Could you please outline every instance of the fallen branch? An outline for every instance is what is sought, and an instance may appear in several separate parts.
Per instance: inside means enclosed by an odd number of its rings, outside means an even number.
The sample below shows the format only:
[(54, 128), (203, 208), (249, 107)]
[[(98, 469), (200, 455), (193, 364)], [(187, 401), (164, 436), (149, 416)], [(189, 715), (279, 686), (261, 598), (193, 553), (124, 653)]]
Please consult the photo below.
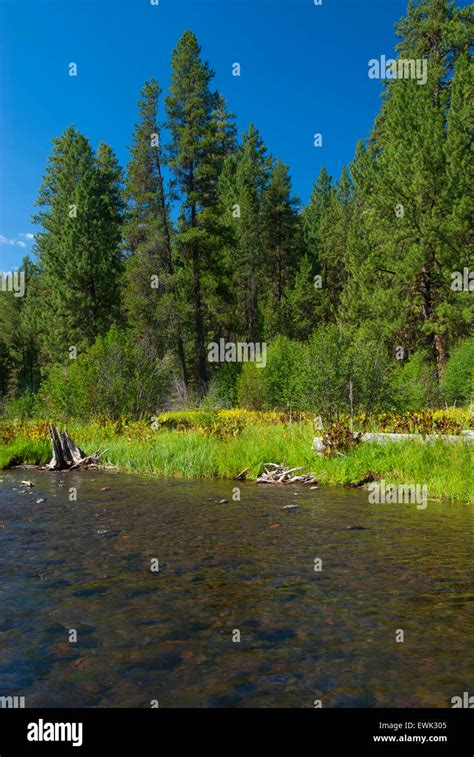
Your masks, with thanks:
[(247, 466), (244, 470), (243, 470), (236, 476), (236, 480), (245, 480), (246, 478), (246, 474), (249, 469)]
[[(294, 473), (303, 469), (302, 467), (298, 467), (290, 469), (286, 469), (283, 465), (278, 465), (271, 463), (264, 463), (264, 470), (256, 480), (256, 483), (277, 484), (291, 484), (295, 483), (304, 484), (312, 484), (316, 483), (316, 480), (312, 474), (292, 475)], [(268, 470), (271, 466), (274, 470)]]

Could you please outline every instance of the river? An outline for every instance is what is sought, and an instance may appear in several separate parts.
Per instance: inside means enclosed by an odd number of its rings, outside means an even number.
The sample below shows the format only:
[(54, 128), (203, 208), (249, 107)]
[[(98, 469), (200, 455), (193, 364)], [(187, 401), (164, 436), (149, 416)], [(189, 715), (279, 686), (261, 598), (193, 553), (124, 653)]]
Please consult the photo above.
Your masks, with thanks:
[[(314, 707), (315, 701), (325, 707), (450, 707), (450, 699), (474, 688), (473, 506), (430, 502), (424, 511), (411, 504), (368, 504), (367, 491), (345, 489), (280, 487), (240, 483), (240, 501), (232, 500), (234, 482), (163, 480), (106, 472), (48, 473), (35, 470), (2, 473), (0, 485), (0, 696), (24, 696), (27, 707), (165, 707)], [(30, 489), (20, 483), (27, 479), (35, 483)]]

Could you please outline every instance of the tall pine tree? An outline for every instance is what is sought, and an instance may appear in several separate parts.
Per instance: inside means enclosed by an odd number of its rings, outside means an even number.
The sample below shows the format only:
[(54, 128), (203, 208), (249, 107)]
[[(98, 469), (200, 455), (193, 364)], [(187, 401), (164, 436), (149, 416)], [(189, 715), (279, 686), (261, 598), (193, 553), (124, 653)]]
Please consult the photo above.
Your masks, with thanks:
[(188, 30), (182, 36), (173, 52), (171, 84), (166, 103), (168, 118), (167, 125), (171, 136), (168, 163), (174, 177), (174, 192), (180, 208), (176, 237), (178, 254), (182, 271), (181, 280), (192, 308), (192, 327), (194, 346), (195, 381), (199, 394), (205, 394), (208, 381), (208, 367), (206, 345), (208, 313), (207, 299), (213, 286), (213, 261), (216, 249), (215, 220), (212, 208), (216, 200), (217, 183), (226, 151), (229, 147), (232, 130), (227, 124), (227, 117), (222, 97), (210, 88), (213, 74), (207, 63), (201, 59), (201, 49), (194, 34)]
[(134, 129), (130, 161), (127, 167), (126, 196), (128, 204), (124, 235), (129, 254), (126, 265), (124, 300), (129, 320), (139, 339), (146, 342), (148, 349), (154, 348), (161, 357), (167, 349), (173, 349), (176, 355), (183, 384), (187, 386), (187, 374), (183, 340), (181, 334), (181, 312), (178, 303), (174, 256), (172, 242), (172, 228), (163, 177), (163, 152), (160, 123), (158, 119), (161, 90), (156, 80), (152, 79), (144, 85), (139, 102), (139, 120)]
[(121, 191), (121, 171), (109, 147), (101, 146), (96, 159), (87, 139), (74, 128), (70, 126), (61, 136), (53, 140), (53, 150), (41, 186), (36, 204), (41, 208), (33, 220), (43, 227), (36, 236), (35, 251), (38, 257), (41, 271), (41, 337), (43, 358), (50, 362), (62, 362), (68, 359), (71, 345), (80, 350), (90, 345), (98, 334), (104, 333), (119, 316), (120, 300), (119, 280), (122, 268), (122, 262), (119, 242), (122, 210)]

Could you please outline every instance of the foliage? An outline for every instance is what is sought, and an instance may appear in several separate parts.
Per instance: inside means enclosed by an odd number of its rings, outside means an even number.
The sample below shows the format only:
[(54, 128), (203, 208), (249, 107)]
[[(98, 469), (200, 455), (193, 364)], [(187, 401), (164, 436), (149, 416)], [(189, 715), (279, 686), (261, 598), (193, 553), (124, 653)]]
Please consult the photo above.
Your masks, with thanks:
[(462, 341), (453, 349), (450, 356), (445, 370), (443, 383), (446, 400), (450, 404), (466, 404), (474, 401), (474, 338), (470, 338)]
[(368, 417), (386, 403), (389, 392), (390, 379), (393, 368), (382, 345), (366, 336), (356, 335), (354, 339), (335, 324), (328, 324), (321, 327), (314, 333), (305, 349), (305, 355), (301, 373), (301, 398), (303, 408), (318, 414), (327, 423), (335, 423), (344, 412), (352, 416), (362, 412)]
[(98, 335), (105, 333), (118, 317), (120, 312), (119, 279), (122, 268), (120, 247), (122, 230), (123, 203), (121, 192), (122, 172), (110, 147), (101, 142), (96, 154), (82, 134), (71, 125), (60, 137), (53, 139), (53, 148), (40, 188), (36, 204), (39, 208), (33, 220), (42, 227), (37, 234), (34, 251), (38, 257), (41, 275), (39, 284), (41, 307), (36, 309), (35, 313), (43, 363), (63, 364), (68, 359), (70, 345), (82, 350), (90, 346)]
[(81, 355), (68, 366), (54, 366), (41, 390), (41, 396), (45, 412), (52, 417), (67, 418), (104, 418), (117, 419), (124, 415), (134, 417), (153, 414), (164, 400), (168, 389), (170, 367), (167, 359), (161, 360), (150, 347), (146, 350), (126, 333), (114, 326), (104, 337), (100, 336), (88, 352)]
[(434, 366), (430, 361), (426, 350), (418, 350), (402, 365), (395, 368), (392, 378), (391, 386), (395, 407), (400, 411), (412, 411), (440, 403), (440, 394)]
[(337, 454), (343, 454), (348, 452), (356, 446), (360, 440), (360, 435), (356, 433), (354, 434), (347, 422), (341, 421), (332, 424), (325, 428), (322, 438), (322, 442), (325, 448), (324, 455), (327, 457), (331, 457)]

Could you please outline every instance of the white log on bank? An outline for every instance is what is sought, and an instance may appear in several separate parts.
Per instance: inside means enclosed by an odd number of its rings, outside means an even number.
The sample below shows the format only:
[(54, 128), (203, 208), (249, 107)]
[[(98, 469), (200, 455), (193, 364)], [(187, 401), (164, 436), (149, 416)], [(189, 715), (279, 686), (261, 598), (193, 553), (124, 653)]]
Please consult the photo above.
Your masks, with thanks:
[[(449, 443), (461, 441), (474, 442), (474, 430), (464, 430), (458, 435), (429, 434), (425, 435), (418, 433), (365, 433), (360, 437), (360, 441), (372, 443), (380, 443), (401, 442), (413, 439), (429, 442), (441, 440)], [(323, 442), (323, 437), (314, 437), (313, 442), (313, 446), (318, 454), (323, 454), (326, 448)]]

